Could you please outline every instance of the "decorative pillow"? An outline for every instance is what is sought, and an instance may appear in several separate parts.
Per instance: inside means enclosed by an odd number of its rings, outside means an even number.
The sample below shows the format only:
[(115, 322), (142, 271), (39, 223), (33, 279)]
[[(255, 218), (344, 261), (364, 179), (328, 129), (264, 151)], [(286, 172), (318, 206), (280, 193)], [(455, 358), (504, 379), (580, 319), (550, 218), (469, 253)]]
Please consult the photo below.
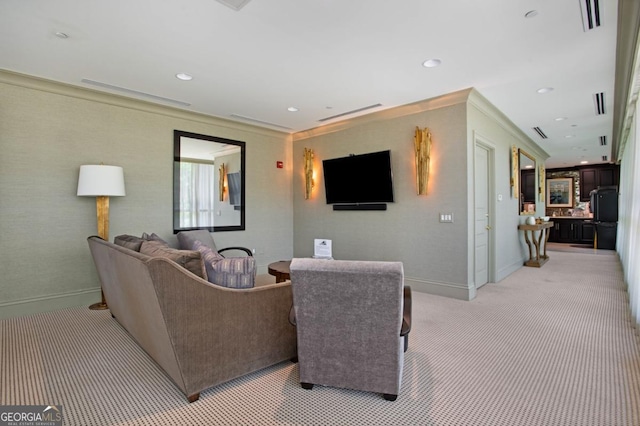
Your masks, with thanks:
[(180, 249), (187, 250), (196, 250), (195, 246), (195, 242), (198, 241), (203, 245), (210, 248), (215, 252), (217, 252), (216, 246), (212, 236), (210, 232), (206, 230), (193, 230), (189, 231), (184, 231), (178, 232), (177, 237)]
[(124, 234), (122, 235), (116, 236), (114, 240), (114, 244), (119, 245), (132, 250), (139, 252), (143, 241), (145, 241), (144, 239), (131, 235)]
[(181, 266), (198, 276), (207, 280), (207, 275), (200, 252), (191, 250), (180, 250), (165, 246), (161, 241), (151, 241), (145, 241), (141, 244), (140, 253), (154, 257), (165, 257), (177, 263)]
[(146, 232), (142, 234), (142, 239), (148, 241), (155, 241), (159, 242), (168, 247), (169, 247), (169, 243), (164, 240), (154, 233), (150, 234), (149, 236)]
[(200, 252), (205, 266), (208, 281), (214, 284), (230, 288), (250, 288), (254, 287), (255, 283), (256, 270), (254, 257), (248, 257), (225, 258), (199, 241), (194, 241), (194, 248)]

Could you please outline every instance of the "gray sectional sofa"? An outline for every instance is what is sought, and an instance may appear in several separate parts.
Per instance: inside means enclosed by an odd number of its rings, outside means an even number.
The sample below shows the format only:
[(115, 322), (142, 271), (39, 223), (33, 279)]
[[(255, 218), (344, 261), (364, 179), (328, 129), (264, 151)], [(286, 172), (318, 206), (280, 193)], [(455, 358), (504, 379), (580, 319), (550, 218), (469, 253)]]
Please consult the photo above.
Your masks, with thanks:
[(244, 289), (225, 288), (211, 283), (166, 257), (146, 255), (92, 236), (88, 241), (109, 309), (114, 317), (169, 376), (187, 397), (190, 402), (196, 401), (205, 389), (277, 363), (296, 357), (296, 329), (287, 320), (292, 303), (291, 283), (287, 282)]

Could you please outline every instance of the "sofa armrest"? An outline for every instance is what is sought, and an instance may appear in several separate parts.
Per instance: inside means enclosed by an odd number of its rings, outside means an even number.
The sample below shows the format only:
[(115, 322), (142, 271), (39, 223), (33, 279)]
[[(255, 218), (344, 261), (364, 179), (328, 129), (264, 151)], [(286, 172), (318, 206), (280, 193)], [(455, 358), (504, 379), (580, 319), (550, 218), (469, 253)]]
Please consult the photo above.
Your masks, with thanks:
[(294, 357), (296, 352), (296, 339), (295, 328), (288, 323), (289, 310), (292, 304), (291, 282), (274, 284), (246, 289), (231, 289), (218, 286), (185, 271), (176, 264), (155, 258), (148, 262), (166, 326), (181, 369), (186, 394), (190, 395), (212, 386)]

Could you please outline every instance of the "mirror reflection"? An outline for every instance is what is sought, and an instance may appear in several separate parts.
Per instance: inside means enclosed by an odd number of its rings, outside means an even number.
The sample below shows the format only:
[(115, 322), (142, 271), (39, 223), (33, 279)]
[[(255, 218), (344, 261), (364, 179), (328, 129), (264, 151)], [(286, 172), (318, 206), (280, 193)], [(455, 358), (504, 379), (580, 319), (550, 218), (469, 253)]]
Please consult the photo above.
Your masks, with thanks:
[(519, 182), (520, 186), (519, 201), (519, 209), (521, 215), (535, 215), (536, 191), (536, 163), (534, 157), (522, 150), (519, 150)]
[(205, 229), (213, 232), (239, 230), (245, 230), (245, 174), (245, 142), (175, 130), (174, 135), (174, 194), (173, 211), (174, 233), (184, 230)]

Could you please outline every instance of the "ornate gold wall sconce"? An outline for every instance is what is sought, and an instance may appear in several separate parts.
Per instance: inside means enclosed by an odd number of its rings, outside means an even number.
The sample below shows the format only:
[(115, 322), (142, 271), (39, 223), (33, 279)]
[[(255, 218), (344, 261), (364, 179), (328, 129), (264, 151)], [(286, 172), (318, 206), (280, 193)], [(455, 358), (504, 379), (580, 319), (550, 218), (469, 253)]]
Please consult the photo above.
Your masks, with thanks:
[(545, 167), (544, 165), (540, 165), (538, 170), (539, 186), (538, 190), (539, 196), (539, 201), (544, 203), (545, 199), (545, 192), (546, 172)]
[(314, 186), (313, 169), (313, 162), (314, 154), (312, 149), (304, 148), (304, 162), (305, 184), (305, 199), (310, 199), (312, 191)]
[(227, 171), (226, 167), (224, 163), (222, 163), (219, 169), (219, 201), (224, 201), (224, 196), (226, 189), (226, 177)]
[(431, 139), (431, 134), (428, 128), (421, 129), (416, 127), (414, 139), (415, 162), (416, 168), (416, 175), (417, 195), (427, 195), (428, 187), (430, 160), (430, 154), (432, 142)]
[(514, 145), (512, 145), (511, 150), (511, 186), (512, 198), (519, 199), (519, 193), (520, 189), (519, 182), (519, 152), (518, 148)]

